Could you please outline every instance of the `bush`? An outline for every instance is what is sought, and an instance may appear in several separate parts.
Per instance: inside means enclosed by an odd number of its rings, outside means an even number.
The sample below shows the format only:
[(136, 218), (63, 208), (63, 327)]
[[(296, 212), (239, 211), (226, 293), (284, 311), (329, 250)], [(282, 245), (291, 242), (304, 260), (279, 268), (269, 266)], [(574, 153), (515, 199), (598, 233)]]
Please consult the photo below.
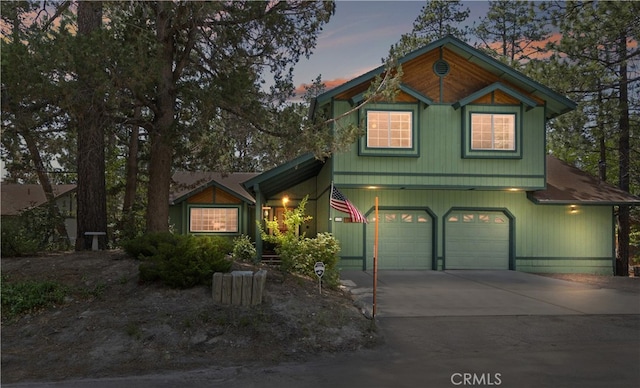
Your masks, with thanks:
[(165, 250), (166, 249), (165, 245), (173, 246), (175, 247), (183, 236), (179, 235), (175, 235), (169, 232), (153, 232), (125, 241), (122, 245), (123, 249), (134, 258), (142, 260), (146, 258), (152, 257), (158, 254), (159, 249)]
[(48, 307), (63, 303), (65, 297), (69, 292), (68, 287), (60, 283), (49, 281), (29, 281), (13, 283), (9, 282), (7, 277), (3, 276), (1, 289), (2, 307), (2, 315), (3, 319), (11, 319), (20, 314), (35, 311), (36, 309)]
[(56, 229), (56, 225), (64, 220), (51, 215), (47, 208), (39, 207), (21, 213), (19, 216), (11, 217), (3, 217), (2, 221), (1, 244), (1, 255), (4, 257), (25, 256), (32, 255), (45, 250), (64, 250), (69, 248), (68, 236), (61, 236)]
[(41, 246), (41, 238), (37, 238), (30, 234), (21, 219), (7, 218), (2, 220), (1, 237), (1, 257), (11, 257), (32, 255), (38, 252)]
[(306, 238), (300, 239), (294, 244), (289, 243), (284, 245), (283, 253), (281, 253), (282, 266), (286, 271), (301, 274), (312, 277), (316, 277), (314, 267), (316, 262), (323, 262), (325, 266), (325, 271), (322, 279), (324, 283), (333, 288), (339, 286), (339, 271), (337, 270), (338, 256), (340, 249), (338, 241), (329, 233), (319, 233), (316, 238)]
[(170, 233), (154, 233), (145, 235), (124, 244), (124, 248), (126, 252), (142, 261), (139, 267), (141, 281), (159, 281), (172, 288), (189, 288), (198, 285), (211, 285), (213, 272), (228, 272), (231, 268), (232, 262), (227, 257), (233, 248), (231, 239), (220, 237), (181, 235), (174, 235)]
[(286, 209), (283, 216), (283, 221), (287, 228), (285, 232), (281, 232), (278, 227), (277, 221), (266, 221), (267, 228), (273, 231), (274, 235), (269, 235), (263, 229), (262, 236), (264, 241), (275, 244), (275, 249), (280, 257), (282, 270), (291, 273), (296, 273), (308, 276), (315, 277), (314, 266), (319, 260), (325, 264), (325, 273), (322, 280), (330, 287), (337, 287), (339, 283), (339, 273), (337, 269), (338, 255), (340, 249), (338, 241), (329, 233), (319, 233), (316, 238), (306, 238), (304, 234), (300, 237), (295, 233), (303, 223), (311, 219), (310, 215), (306, 216), (304, 211), (307, 200), (306, 196), (296, 209)]
[(234, 239), (233, 254), (234, 259), (256, 263), (257, 261), (257, 252), (255, 247), (248, 236), (242, 235)]

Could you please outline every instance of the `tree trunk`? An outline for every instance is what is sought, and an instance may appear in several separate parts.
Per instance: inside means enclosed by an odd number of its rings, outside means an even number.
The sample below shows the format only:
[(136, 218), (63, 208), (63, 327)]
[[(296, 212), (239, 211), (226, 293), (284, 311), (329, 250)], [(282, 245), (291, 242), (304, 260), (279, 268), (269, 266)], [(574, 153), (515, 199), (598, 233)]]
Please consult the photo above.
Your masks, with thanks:
[[(138, 167), (139, 135), (139, 128), (136, 124), (131, 126), (128, 153), (126, 165), (126, 179), (121, 225), (122, 232), (129, 233), (135, 232), (135, 216), (133, 212), (133, 206), (135, 202), (137, 191)], [(139, 119), (141, 115), (141, 107), (136, 107), (134, 111), (134, 118)]]
[[(78, 78), (78, 101), (81, 105), (77, 116), (78, 130), (77, 146), (78, 150), (77, 158), (78, 170), (77, 201), (77, 237), (75, 247), (77, 251), (91, 249), (92, 237), (85, 238), (85, 232), (107, 232), (106, 192), (105, 177), (105, 145), (103, 121), (104, 117), (103, 96), (96, 95), (95, 77), (87, 66), (79, 65), (77, 70)], [(78, 38), (82, 41), (101, 28), (102, 18), (102, 2), (78, 2)], [(106, 249), (106, 236), (99, 236), (99, 249)], [(89, 55), (86, 45), (79, 55)], [(78, 63), (82, 63), (87, 58), (79, 58)]]
[[(628, 89), (627, 66), (625, 58), (627, 50), (626, 43), (626, 34), (621, 34), (618, 43), (618, 47), (619, 57), (621, 61), (620, 66), (620, 81), (619, 85), (620, 89), (619, 108), (619, 131), (620, 131), (618, 144), (619, 156), (619, 188), (629, 193), (630, 187), (630, 129), (629, 112)], [(629, 206), (620, 206), (618, 212), (618, 248), (616, 258), (616, 276), (628, 276), (630, 233), (630, 210)]]
[(172, 132), (174, 123), (176, 96), (176, 88), (173, 71), (175, 45), (172, 33), (170, 9), (173, 5), (167, 2), (160, 2), (156, 4), (157, 9), (156, 20), (156, 37), (158, 44), (158, 56), (160, 60), (160, 67), (158, 77), (157, 107), (158, 111), (153, 122), (154, 127), (150, 134), (151, 145), (150, 154), (148, 196), (146, 222), (147, 232), (169, 231), (168, 219), (169, 193), (173, 155), (172, 144)]
[(37, 174), (45, 195), (49, 216), (54, 218), (56, 220), (55, 227), (59, 237), (65, 240), (68, 245), (69, 243), (69, 239), (64, 220), (61, 216), (55, 200), (55, 195), (53, 191), (53, 188), (43, 162), (36, 142), (29, 133), (28, 129), (21, 132), (23, 138), (28, 149)]

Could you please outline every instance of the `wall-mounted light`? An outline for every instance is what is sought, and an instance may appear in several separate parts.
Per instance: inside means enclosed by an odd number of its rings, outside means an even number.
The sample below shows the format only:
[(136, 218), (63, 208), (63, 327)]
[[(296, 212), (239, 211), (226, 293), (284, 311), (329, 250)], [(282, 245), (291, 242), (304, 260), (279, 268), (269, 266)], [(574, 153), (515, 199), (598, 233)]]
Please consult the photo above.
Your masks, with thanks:
[(572, 214), (577, 214), (578, 212), (578, 206), (576, 205), (570, 205), (569, 210), (571, 215)]
[(289, 198), (288, 196), (284, 196), (282, 199), (283, 206), (286, 208), (287, 203), (289, 202)]

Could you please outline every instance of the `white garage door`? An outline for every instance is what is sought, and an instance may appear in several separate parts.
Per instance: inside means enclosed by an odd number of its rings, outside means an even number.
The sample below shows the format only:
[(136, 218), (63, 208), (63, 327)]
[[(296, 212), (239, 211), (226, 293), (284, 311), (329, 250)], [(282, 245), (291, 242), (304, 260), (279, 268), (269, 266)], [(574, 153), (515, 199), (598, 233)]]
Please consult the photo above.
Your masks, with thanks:
[(457, 211), (447, 215), (445, 229), (445, 269), (509, 269), (509, 219), (503, 212)]
[[(379, 234), (378, 269), (432, 269), (432, 234), (433, 222), (429, 214), (423, 210), (381, 210), (379, 214)], [(373, 269), (373, 253), (375, 222), (371, 214), (367, 226), (367, 263), (366, 268), (369, 270)]]

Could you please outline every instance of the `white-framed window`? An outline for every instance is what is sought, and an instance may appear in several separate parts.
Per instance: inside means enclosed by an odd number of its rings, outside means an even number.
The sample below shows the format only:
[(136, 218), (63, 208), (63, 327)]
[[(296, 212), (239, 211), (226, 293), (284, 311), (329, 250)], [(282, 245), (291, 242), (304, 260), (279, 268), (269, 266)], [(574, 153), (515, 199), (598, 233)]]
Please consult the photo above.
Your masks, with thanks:
[(471, 113), (471, 150), (478, 150), (503, 151), (514, 151), (516, 148), (516, 114), (499, 114), (477, 113)]
[(369, 110), (367, 113), (367, 147), (372, 148), (413, 148), (413, 112), (409, 111), (389, 111)]
[(239, 231), (239, 208), (225, 208), (203, 207), (192, 207), (190, 210), (190, 232), (202, 232), (235, 233)]

